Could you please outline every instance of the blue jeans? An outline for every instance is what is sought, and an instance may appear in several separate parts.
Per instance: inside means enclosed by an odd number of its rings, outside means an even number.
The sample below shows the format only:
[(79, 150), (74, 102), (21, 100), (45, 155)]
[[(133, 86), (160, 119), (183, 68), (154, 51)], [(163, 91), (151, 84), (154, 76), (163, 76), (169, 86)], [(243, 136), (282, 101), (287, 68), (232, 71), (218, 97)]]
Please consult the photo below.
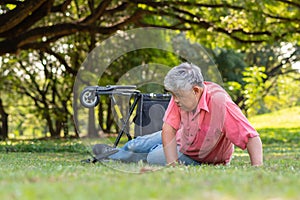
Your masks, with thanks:
[[(127, 142), (123, 147), (119, 148), (119, 152), (118, 152), (108, 157), (111, 159), (125, 162), (137, 162), (142, 161), (150, 163), (148, 164), (165, 165), (166, 161), (163, 148), (162, 142), (161, 131), (159, 131), (152, 134), (141, 136)], [(178, 157), (180, 162), (186, 165), (199, 165), (200, 163), (183, 154), (179, 150), (179, 146), (177, 149)]]

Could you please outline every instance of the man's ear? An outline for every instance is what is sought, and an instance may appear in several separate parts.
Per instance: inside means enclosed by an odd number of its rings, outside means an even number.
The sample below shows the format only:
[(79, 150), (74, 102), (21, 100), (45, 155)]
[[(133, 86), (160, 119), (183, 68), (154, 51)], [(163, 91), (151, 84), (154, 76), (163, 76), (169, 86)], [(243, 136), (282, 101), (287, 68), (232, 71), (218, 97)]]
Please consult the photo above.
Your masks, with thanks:
[(193, 86), (193, 92), (195, 95), (198, 94), (202, 94), (203, 90), (203, 88), (199, 86), (195, 85), (197, 86)]

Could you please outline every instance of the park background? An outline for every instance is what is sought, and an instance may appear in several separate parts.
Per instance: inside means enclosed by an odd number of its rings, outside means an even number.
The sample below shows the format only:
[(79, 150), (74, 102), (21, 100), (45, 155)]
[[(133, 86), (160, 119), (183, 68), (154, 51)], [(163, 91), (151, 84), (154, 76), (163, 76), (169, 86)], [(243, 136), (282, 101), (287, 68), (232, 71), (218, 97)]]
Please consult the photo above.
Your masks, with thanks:
[[(52, 192), (57, 191), (57, 198), (67, 199), (89, 197), (120, 198), (127, 194), (132, 199), (136, 199), (140, 196), (146, 199), (156, 199), (204, 197), (214, 199), (238, 199), (242, 196), (246, 199), (299, 199), (299, 178), (300, 96), (300, 46), (300, 4), (298, 0), (228, 0), (181, 1), (113, 0), (6, 0), (0, 2), (0, 87), (1, 189), (2, 199), (51, 199)], [(126, 31), (147, 27), (161, 28), (174, 31), (178, 34), (172, 43), (186, 44), (188, 54), (188, 48), (202, 46), (209, 54), (220, 72), (224, 87), (261, 134), (264, 145), (265, 166), (260, 169), (250, 168), (245, 152), (237, 150), (235, 164), (229, 167), (204, 166), (199, 168), (189, 167), (161, 170), (149, 174), (142, 170), (142, 176), (124, 174), (101, 165), (85, 166), (78, 162), (81, 158), (87, 157), (86, 149), (90, 144), (115, 135), (119, 130), (111, 113), (110, 99), (103, 97), (98, 107), (89, 111), (87, 131), (89, 141), (85, 142), (74, 124), (82, 119), (79, 113), (73, 111), (74, 105), (79, 104), (79, 94), (73, 91), (76, 76), (89, 53), (107, 39), (117, 34), (126, 40)], [(155, 49), (143, 49), (127, 53), (112, 62), (99, 80), (98, 85), (115, 84), (122, 75), (136, 66), (157, 63), (171, 67), (180, 63), (183, 59), (174, 54)], [(152, 92), (158, 87), (150, 85), (138, 89), (144, 92)], [(146, 166), (135, 165), (121, 166), (133, 168), (138, 172)], [(80, 187), (80, 179), (88, 185)], [(169, 40), (161, 35), (158, 39)]]

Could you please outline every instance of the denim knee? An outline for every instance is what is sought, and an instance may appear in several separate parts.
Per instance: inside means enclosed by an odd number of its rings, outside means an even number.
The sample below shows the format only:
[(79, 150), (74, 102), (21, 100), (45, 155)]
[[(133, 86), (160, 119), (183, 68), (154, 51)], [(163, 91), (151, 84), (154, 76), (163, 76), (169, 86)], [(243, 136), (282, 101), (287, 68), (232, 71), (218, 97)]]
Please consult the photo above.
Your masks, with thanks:
[(124, 150), (125, 150), (137, 153), (148, 153), (149, 150), (144, 146), (144, 141), (142, 140), (138, 137), (137, 138), (128, 142), (127, 143), (125, 147), (124, 146)]
[(129, 151), (131, 151), (137, 153), (149, 153), (152, 148), (157, 145), (162, 143), (161, 138), (161, 132), (157, 132), (152, 134), (142, 136), (138, 136), (138, 137), (126, 143), (123, 149)]
[(147, 163), (157, 165), (165, 165), (166, 163), (166, 161), (162, 145), (157, 145), (155, 148), (150, 151), (147, 157)]

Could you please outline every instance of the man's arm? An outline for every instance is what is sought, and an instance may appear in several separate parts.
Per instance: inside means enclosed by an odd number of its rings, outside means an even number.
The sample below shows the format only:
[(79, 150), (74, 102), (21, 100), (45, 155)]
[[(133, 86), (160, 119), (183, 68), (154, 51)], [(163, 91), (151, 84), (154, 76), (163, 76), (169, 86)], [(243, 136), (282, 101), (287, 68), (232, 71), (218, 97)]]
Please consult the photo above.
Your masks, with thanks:
[(255, 136), (257, 137), (249, 138), (249, 140), (247, 146), (247, 148), (250, 158), (252, 166), (259, 166), (263, 165), (263, 155), (262, 144), (261, 140), (259, 136)]
[(165, 156), (167, 165), (174, 165), (176, 164), (178, 159), (177, 148), (176, 139), (175, 134), (176, 136), (176, 131), (173, 127), (168, 124), (164, 123), (163, 125), (162, 132), (162, 141), (164, 149)]

